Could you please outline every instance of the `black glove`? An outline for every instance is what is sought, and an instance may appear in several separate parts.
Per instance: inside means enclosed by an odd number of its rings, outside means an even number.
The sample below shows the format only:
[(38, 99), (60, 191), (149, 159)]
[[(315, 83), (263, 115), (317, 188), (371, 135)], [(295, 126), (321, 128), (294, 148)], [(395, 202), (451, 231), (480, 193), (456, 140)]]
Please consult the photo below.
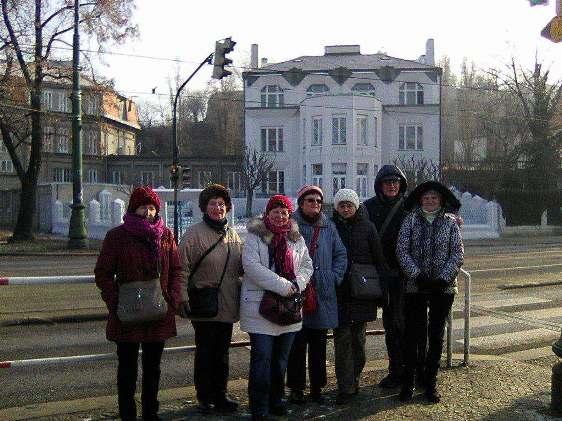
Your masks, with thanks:
[(429, 282), (430, 281), (428, 277), (425, 273), (421, 272), (420, 272), (414, 280), (415, 283), (420, 290), (422, 289), (426, 289)]
[(420, 291), (429, 292), (442, 292), (449, 286), (449, 282), (442, 278), (429, 278), (424, 274), (420, 281), (418, 281), (419, 277), (416, 279), (416, 283)]

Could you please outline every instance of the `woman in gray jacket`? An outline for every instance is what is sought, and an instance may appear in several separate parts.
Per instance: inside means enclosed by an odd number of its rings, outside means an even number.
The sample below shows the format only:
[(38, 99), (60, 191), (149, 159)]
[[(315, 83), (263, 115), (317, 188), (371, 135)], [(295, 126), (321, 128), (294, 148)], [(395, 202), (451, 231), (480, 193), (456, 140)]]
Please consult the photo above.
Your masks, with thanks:
[(248, 233), (243, 247), (242, 258), (244, 273), (241, 295), (240, 324), (241, 330), (249, 333), (251, 346), (250, 367), (248, 390), (252, 420), (266, 419), (269, 413), (281, 416), (287, 413), (284, 397), (284, 380), (288, 356), (295, 334), (303, 326), (300, 322), (282, 326), (266, 320), (260, 313), (259, 308), (265, 289), (283, 296), (290, 296), (304, 290), (312, 274), (312, 264), (304, 240), (300, 234), (296, 223), (290, 218), (293, 208), (289, 198), (282, 195), (275, 195), (269, 201), (263, 218), (251, 219), (248, 224)]
[[(425, 384), (425, 396), (430, 403), (437, 403), (441, 399), (436, 387), (438, 370), (442, 351), (445, 321), (451, 309), (457, 287), (456, 278), (462, 264), (464, 251), (460, 229), (454, 215), (448, 214), (446, 210), (458, 211), (460, 204), (456, 197), (443, 185), (435, 180), (421, 183), (411, 194), (405, 204), (406, 209), (415, 209), (403, 221), (399, 234), (396, 252), (402, 270), (406, 276), (405, 297), (405, 306), (406, 368), (399, 400), (406, 401), (412, 399), (417, 360), (418, 344), (424, 342), (427, 335), (428, 348), (423, 375), (420, 383)], [(425, 317), (429, 308), (429, 316)]]

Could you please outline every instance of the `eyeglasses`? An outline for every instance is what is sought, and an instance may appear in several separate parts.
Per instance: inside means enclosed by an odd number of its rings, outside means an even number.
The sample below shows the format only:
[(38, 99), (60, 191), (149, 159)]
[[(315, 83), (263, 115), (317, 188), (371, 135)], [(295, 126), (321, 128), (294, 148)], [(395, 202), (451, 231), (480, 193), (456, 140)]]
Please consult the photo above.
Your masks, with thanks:
[(385, 180), (381, 183), (386, 184), (396, 185), (400, 184), (400, 180)]
[(304, 200), (309, 203), (315, 203), (322, 204), (323, 202), (323, 200), (321, 199), (308, 198)]
[(221, 209), (226, 207), (226, 204), (221, 202), (219, 203), (217, 203), (209, 202), (208, 205), (210, 207), (220, 208)]

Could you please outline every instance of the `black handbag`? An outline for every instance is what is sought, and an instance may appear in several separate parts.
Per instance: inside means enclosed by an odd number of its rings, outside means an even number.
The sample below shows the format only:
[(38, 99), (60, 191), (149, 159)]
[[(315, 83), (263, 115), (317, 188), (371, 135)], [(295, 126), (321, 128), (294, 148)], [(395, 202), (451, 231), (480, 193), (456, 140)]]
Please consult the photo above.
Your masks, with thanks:
[(201, 257), (194, 266), (194, 267), (189, 276), (187, 289), (189, 309), (187, 313), (188, 317), (201, 318), (208, 318), (215, 317), (218, 313), (218, 293), (224, 277), (230, 256), (230, 246), (227, 242), (227, 256), (219, 282), (217, 287), (210, 287), (198, 288), (192, 285), (192, 280), (193, 276), (199, 267), (204, 258), (222, 241), (226, 234), (226, 233), (220, 236), (218, 241), (211, 246)]
[(350, 269), (349, 273), (350, 291), (351, 295), (354, 299), (365, 300), (378, 300), (383, 297), (383, 293), (380, 276), (375, 266), (370, 264), (364, 264), (352, 263)]
[(265, 289), (262, 299), (260, 303), (259, 312), (265, 319), (273, 323), (283, 326), (298, 323), (302, 321), (302, 313), (303, 301), (302, 294), (298, 290), (298, 286), (296, 282), (291, 281), (297, 288), (297, 293), (286, 297)]

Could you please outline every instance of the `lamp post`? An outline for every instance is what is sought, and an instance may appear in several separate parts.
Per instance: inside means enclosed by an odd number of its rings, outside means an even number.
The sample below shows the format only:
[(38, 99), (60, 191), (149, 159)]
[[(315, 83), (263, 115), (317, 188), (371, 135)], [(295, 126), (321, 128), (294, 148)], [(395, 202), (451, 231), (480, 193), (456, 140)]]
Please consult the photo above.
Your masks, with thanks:
[(73, 49), (73, 79), (72, 102), (72, 159), (73, 181), (73, 201), (68, 234), (69, 240), (67, 246), (71, 249), (82, 249), (88, 246), (87, 232), (85, 223), (84, 206), (82, 199), (82, 152), (81, 129), (82, 124), (81, 117), (81, 94), (80, 90), (79, 49), (80, 44), (79, 37), (79, 0), (75, 0), (74, 5), (74, 26)]
[(203, 65), (212, 63), (213, 52), (206, 57), (189, 77), (182, 84), (177, 91), (174, 99), (172, 121), (172, 152), (173, 156), (172, 165), (170, 169), (170, 176), (174, 191), (173, 199), (174, 203), (174, 237), (176, 242), (178, 242), (178, 234), (179, 230), (178, 223), (178, 189), (179, 173), (180, 169), (178, 161), (179, 149), (178, 151), (177, 132), (177, 107), (179, 96), (182, 90)]

